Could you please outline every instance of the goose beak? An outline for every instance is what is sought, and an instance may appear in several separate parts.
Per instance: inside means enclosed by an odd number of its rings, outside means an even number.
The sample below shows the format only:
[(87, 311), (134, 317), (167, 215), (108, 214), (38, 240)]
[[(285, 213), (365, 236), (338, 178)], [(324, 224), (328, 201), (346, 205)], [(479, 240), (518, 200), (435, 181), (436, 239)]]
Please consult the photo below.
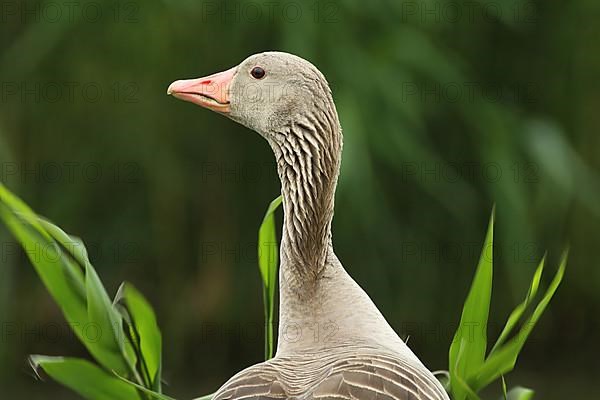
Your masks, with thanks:
[(174, 82), (168, 87), (167, 94), (217, 112), (226, 114), (230, 112), (230, 105), (229, 88), (236, 71), (235, 67), (228, 70), (205, 77), (196, 79), (178, 80)]

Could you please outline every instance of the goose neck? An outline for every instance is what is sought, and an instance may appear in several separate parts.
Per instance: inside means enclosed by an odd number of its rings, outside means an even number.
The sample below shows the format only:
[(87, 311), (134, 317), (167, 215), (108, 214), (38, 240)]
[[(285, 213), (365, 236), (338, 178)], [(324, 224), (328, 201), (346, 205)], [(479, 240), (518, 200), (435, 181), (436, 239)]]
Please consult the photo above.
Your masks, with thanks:
[(277, 163), (278, 173), (281, 181), (284, 211), (284, 219), (281, 250), (282, 264), (289, 272), (305, 282), (317, 279), (325, 267), (328, 251), (331, 245), (331, 225), (334, 212), (334, 199), (340, 164), (342, 140), (337, 115), (333, 108), (333, 115), (322, 114), (320, 118), (307, 118), (290, 126), (274, 147)]

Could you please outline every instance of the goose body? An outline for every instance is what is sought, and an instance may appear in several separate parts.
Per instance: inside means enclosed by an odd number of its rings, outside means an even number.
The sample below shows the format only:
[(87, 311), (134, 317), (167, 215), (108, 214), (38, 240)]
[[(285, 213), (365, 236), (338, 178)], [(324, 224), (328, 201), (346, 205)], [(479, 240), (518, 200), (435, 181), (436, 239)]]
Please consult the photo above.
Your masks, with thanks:
[(335, 189), (339, 172), (342, 146), (342, 132), (329, 87), (323, 75), (309, 62), (291, 54), (276, 52), (267, 52), (251, 56), (232, 69), (203, 78), (177, 81), (169, 86), (168, 93), (222, 114), (256, 131), (268, 141), (275, 155), (282, 188), (284, 215), (281, 248), (279, 326), (277, 353), (273, 359), (249, 367), (230, 378), (214, 395), (214, 400), (263, 399), (348, 399), (447, 400), (448, 396), (439, 382), (392, 329), (366, 293), (348, 274), (334, 253), (331, 236)]

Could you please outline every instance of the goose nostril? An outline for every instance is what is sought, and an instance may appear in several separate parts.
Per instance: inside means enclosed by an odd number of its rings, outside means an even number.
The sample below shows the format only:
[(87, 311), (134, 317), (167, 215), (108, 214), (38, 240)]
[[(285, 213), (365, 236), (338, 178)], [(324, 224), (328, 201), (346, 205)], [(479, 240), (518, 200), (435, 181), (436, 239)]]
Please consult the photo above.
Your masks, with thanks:
[(206, 80), (199, 83), (202, 84), (209, 84), (213, 82), (210, 80)]

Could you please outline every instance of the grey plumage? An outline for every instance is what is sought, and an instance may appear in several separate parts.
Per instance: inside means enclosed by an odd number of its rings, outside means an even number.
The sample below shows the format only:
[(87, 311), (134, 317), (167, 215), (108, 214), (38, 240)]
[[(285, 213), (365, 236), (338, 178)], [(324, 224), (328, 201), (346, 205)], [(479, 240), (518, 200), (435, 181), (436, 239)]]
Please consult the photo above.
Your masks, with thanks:
[[(347, 273), (334, 252), (331, 237), (331, 225), (334, 208), (334, 197), (340, 166), (342, 146), (342, 131), (329, 86), (323, 75), (310, 63), (294, 55), (276, 52), (266, 52), (249, 57), (236, 67), (232, 78), (227, 83), (229, 110), (222, 112), (230, 118), (256, 131), (267, 140), (274, 152), (282, 188), (284, 215), (281, 249), (279, 327), (277, 352), (272, 360), (254, 365), (233, 376), (214, 396), (214, 400), (269, 399), (347, 399), (448, 400), (447, 394), (436, 379), (391, 328), (369, 297)], [(263, 78), (255, 79), (250, 71), (257, 66), (266, 71)], [(199, 98), (198, 103), (212, 108), (215, 104)]]
[(234, 399), (370, 399), (395, 400), (434, 400), (446, 398), (442, 390), (430, 374), (425, 374), (419, 369), (394, 354), (386, 353), (374, 348), (354, 348), (349, 344), (343, 351), (324, 354), (306, 354), (301, 358), (278, 357), (267, 362), (255, 365), (235, 375), (221, 388), (214, 398), (219, 400)]

